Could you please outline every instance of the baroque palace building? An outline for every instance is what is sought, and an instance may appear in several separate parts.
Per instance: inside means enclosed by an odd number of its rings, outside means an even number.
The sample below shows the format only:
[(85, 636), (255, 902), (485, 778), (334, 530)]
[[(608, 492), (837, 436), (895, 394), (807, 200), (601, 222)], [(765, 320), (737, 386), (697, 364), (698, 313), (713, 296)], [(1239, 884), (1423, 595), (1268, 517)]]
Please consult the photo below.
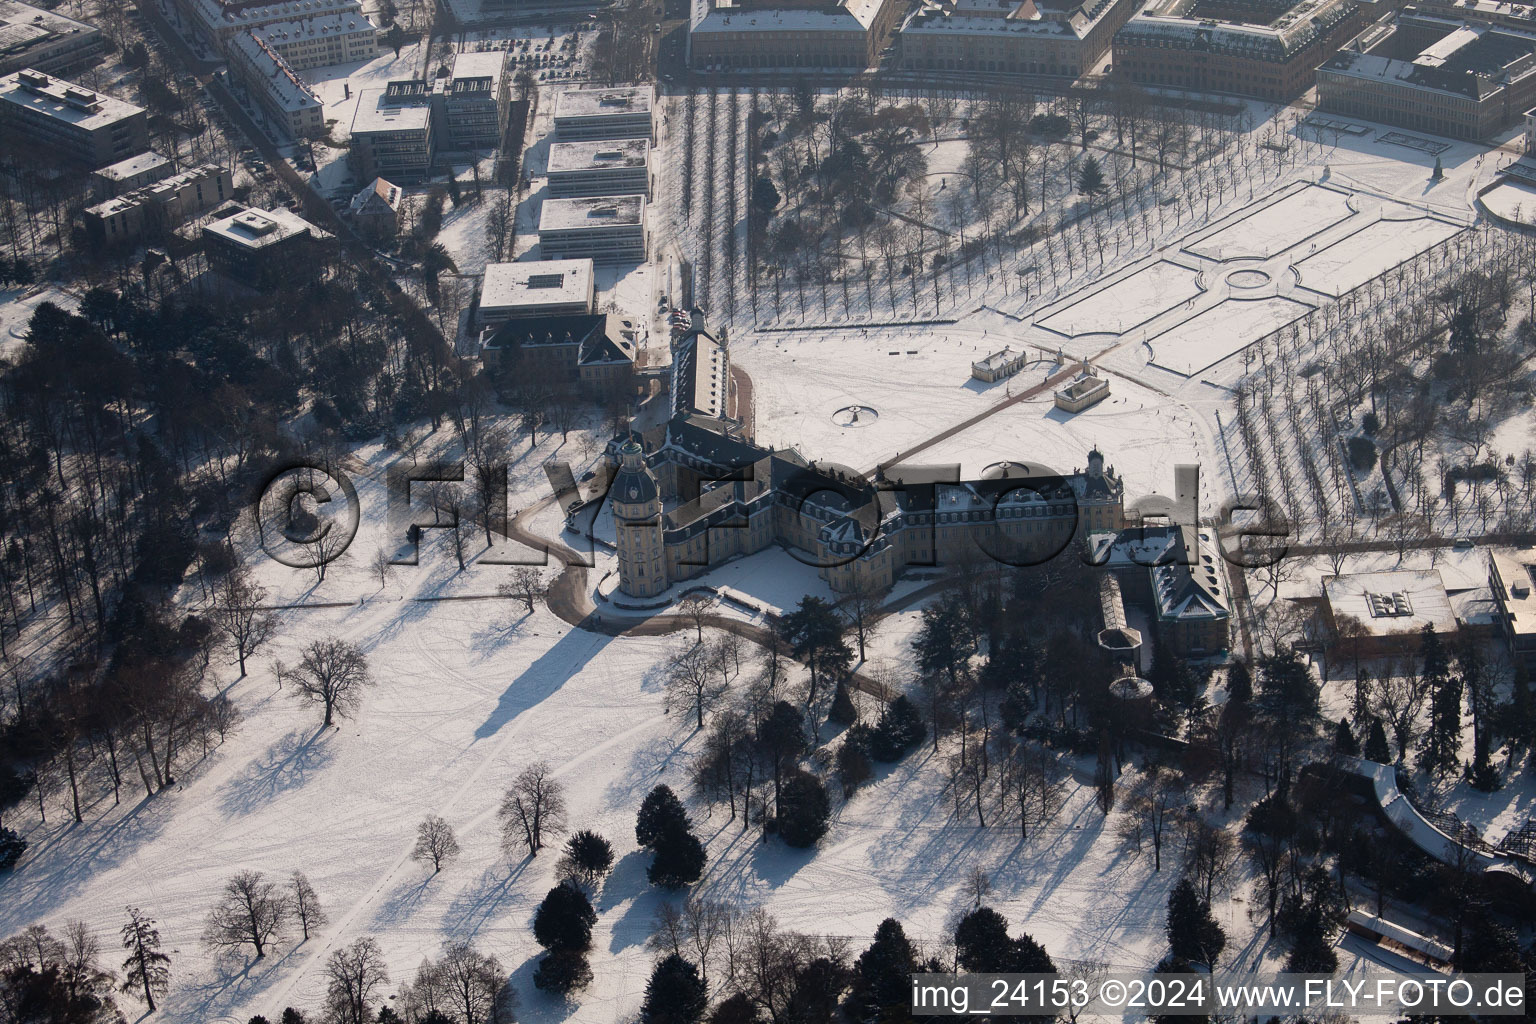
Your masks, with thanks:
[(615, 519), (621, 591), (636, 597), (653, 596), (726, 560), (779, 544), (818, 569), (835, 593), (886, 589), (909, 566), (932, 566), (988, 556), (1021, 565), (1047, 560), (1087, 531), (1118, 531), (1124, 527), (1123, 485), (1098, 451), (1090, 452), (1087, 468), (1067, 476), (1021, 472), (1022, 466), (988, 479), (947, 483), (882, 476), (871, 481), (845, 470), (808, 461), (794, 449), (774, 450), (716, 433), (682, 416), (649, 433), (628, 437), (612, 448), (619, 464), (609, 492)]
[[(1074, 543), (1096, 553), (1094, 563), (1146, 580), (1135, 589), (1151, 591), (1160, 633), (1183, 653), (1207, 653), (1225, 648), (1229, 606), (1211, 536), (1195, 524), (1145, 528), (1140, 514), (1126, 509), (1124, 483), (1097, 449), (1089, 452), (1086, 466), (1064, 475), (1017, 463), (1003, 463), (978, 480), (943, 479), (893, 467), (869, 478), (842, 467), (807, 460), (798, 450), (763, 447), (746, 436), (751, 426), (734, 409), (697, 401), (699, 371), (674, 373), (671, 399), (671, 419), (652, 429), (616, 437), (607, 450), (614, 473), (607, 493), (615, 524), (619, 590), (633, 598), (653, 597), (728, 560), (779, 545), (818, 570), (834, 593), (878, 592), (891, 586), (908, 567), (929, 567), (985, 558), (1022, 566), (1065, 555)], [(697, 328), (674, 343), (674, 361), (685, 370), (709, 357), (710, 376), (723, 391), (730, 378), (728, 344)], [(1153, 533), (1172, 557), (1159, 566), (1113, 559), (1112, 548), (1146, 545)], [(1178, 468), (1175, 502), (1192, 502), (1198, 474), (1194, 467)], [(1186, 564), (1180, 556), (1198, 543), (1206, 553)]]

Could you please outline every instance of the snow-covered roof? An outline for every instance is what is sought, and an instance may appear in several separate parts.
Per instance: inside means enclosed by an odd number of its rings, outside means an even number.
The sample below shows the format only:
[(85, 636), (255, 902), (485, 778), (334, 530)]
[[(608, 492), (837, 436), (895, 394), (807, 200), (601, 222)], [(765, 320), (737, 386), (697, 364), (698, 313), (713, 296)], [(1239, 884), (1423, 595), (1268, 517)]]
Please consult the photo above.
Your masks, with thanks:
[(1501, 603), (1509, 616), (1509, 624), (1517, 635), (1536, 635), (1536, 551), (1495, 550), (1490, 552), (1493, 568), (1501, 585)]
[[(1175, 556), (1169, 563), (1155, 566), (1151, 571), (1153, 592), (1160, 618), (1188, 620), (1225, 619), (1231, 614), (1216, 537), (1208, 529), (1182, 526), (1169, 529), (1169, 541), (1176, 545)], [(1196, 564), (1183, 564), (1191, 548), (1195, 549)]]
[(258, 38), (251, 30), (237, 34), (231, 41), (231, 47), (259, 69), (268, 90), (284, 109), (291, 111), (322, 105), (322, 101), (312, 87), (304, 81), (285, 59), (265, 41)]
[(155, 151), (150, 150), (98, 169), (92, 173), (106, 180), (121, 181), (137, 177), (142, 174), (170, 167), (170, 160)]
[(397, 211), (401, 197), (401, 189), (380, 176), (353, 197), (348, 209), (354, 215), (366, 212), (371, 208), (376, 209), (381, 204), (390, 211)]
[(574, 89), (561, 92), (556, 99), (554, 113), (556, 120), (575, 117), (595, 117), (641, 113), (648, 115), (652, 108), (652, 94), (649, 87), (638, 86), (614, 88), (588, 89)]
[(374, 132), (427, 131), (430, 120), (430, 109), (427, 105), (407, 104), (396, 105), (385, 103), (385, 89), (370, 89), (361, 91), (351, 130), (353, 136)]
[(242, 209), (203, 226), (203, 236), (215, 236), (247, 249), (258, 250), (298, 234), (308, 233), (317, 238), (328, 237), (327, 233), (287, 209), (279, 207), (270, 210)]
[(452, 70), (453, 79), (498, 78), (505, 72), (507, 53), (502, 50), (490, 50), (482, 52), (462, 52), (455, 57)]
[(1371, 635), (1381, 636), (1402, 633), (1417, 633), (1428, 623), (1436, 632), (1453, 632), (1457, 627), (1455, 614), (1438, 570), (1396, 569), (1382, 571), (1331, 576), (1323, 580), (1324, 595), (1334, 618), (1346, 615), (1359, 620)]
[(1185, 13), (1190, 8), (1187, 0), (1166, 0), (1134, 15), (1116, 35), (1116, 43), (1127, 42), (1150, 46), (1165, 46), (1225, 53), (1279, 62), (1306, 46), (1354, 10), (1356, 0), (1300, 0), (1278, 17), (1265, 24), (1193, 16)]
[(547, 199), (543, 200), (538, 231), (543, 232), (557, 230), (593, 229), (636, 226), (643, 223), (645, 203), (642, 195), (622, 195), (616, 196), (563, 199)]
[(634, 139), (560, 142), (550, 144), (546, 170), (552, 173), (626, 167), (647, 167), (649, 152), (649, 141), (643, 137)]
[(142, 112), (142, 108), (116, 98), (31, 69), (23, 69), (0, 79), (0, 101), (29, 108), (59, 122), (65, 122), (87, 130), (103, 128), (123, 119)]
[(360, 12), (344, 12), (308, 19), (274, 22), (252, 27), (252, 32), (264, 40), (279, 45), (305, 40), (334, 36), (377, 32), (375, 26)]
[(527, 306), (565, 305), (589, 302), (593, 291), (593, 260), (579, 259), (492, 263), (486, 265), (482, 282), (480, 310), (493, 312)]
[(873, 24), (886, 0), (848, 0), (821, 8), (781, 7), (762, 5), (743, 7), (700, 0), (695, 6), (691, 32), (823, 31), (864, 32)]

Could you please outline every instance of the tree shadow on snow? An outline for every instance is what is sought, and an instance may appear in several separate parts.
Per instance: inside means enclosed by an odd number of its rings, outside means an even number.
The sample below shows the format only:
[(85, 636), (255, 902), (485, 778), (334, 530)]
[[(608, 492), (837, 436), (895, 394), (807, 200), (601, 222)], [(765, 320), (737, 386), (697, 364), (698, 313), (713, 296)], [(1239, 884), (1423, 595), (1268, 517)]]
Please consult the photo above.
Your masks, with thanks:
[(619, 859), (606, 877), (594, 903), (595, 908), (601, 914), (615, 908), (626, 900), (637, 897), (651, 887), (646, 875), (653, 856), (648, 850), (638, 849), (630, 852)]
[(505, 645), (511, 642), (522, 634), (526, 625), (531, 621), (531, 615), (524, 606), (517, 614), (501, 619), (491, 621), (471, 635), (469, 649), (482, 660), (495, 654)]
[(393, 891), (383, 899), (373, 919), (374, 927), (385, 928), (399, 925), (413, 916), (422, 903), (429, 885), (435, 876), (430, 875), (416, 882), (405, 882), (395, 887)]
[(519, 993), (520, 1001), (517, 1011), (517, 1018), (520, 1024), (553, 1024), (568, 1020), (579, 1001), (580, 993), (576, 993), (576, 998), (570, 998), (542, 991), (535, 987), (533, 977), (545, 952), (540, 950), (517, 967), (510, 975), (510, 984)]
[(499, 862), (486, 869), (475, 883), (455, 896), (443, 916), (442, 929), (447, 933), (467, 940), (478, 934), (479, 930), (499, 913), (507, 899), (511, 896), (513, 883), (523, 874), (532, 858), (524, 857), (504, 872)]
[(291, 731), (274, 743), (259, 757), (251, 761), (237, 778), (229, 783), (221, 799), (222, 808), (226, 813), (244, 815), (256, 810), (259, 806), (283, 793), (300, 788), (307, 782), (311, 773), (320, 771), (332, 761), (335, 755), (331, 746), (320, 742), (329, 730), (317, 729), (306, 733), (299, 730)]
[(281, 976), (285, 967), (298, 950), (298, 943), (281, 950), (281, 955), (270, 953), (261, 960), (252, 960), (237, 952), (229, 951), (214, 958), (213, 972), (203, 980), (177, 986), (175, 993), (178, 1003), (183, 999), (189, 1000), (191, 1005), (177, 1005), (173, 1008), (183, 1019), (204, 1021), (226, 1018), (233, 1007), (248, 1003)]

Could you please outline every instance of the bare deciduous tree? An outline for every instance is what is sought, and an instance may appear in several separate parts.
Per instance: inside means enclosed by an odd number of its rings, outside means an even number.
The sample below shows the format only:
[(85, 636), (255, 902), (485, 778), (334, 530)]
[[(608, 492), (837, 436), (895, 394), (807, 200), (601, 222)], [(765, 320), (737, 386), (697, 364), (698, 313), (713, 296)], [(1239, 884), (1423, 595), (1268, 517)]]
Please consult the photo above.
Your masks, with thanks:
[(540, 761), (528, 766), (516, 778), (504, 798), (498, 814), (501, 820), (503, 846), (509, 850), (520, 843), (526, 846), (529, 856), (535, 856), (544, 845), (546, 838), (563, 830), (566, 810), (563, 788), (553, 777), (549, 763)]
[(374, 991), (389, 981), (386, 962), (377, 940), (365, 935), (346, 947), (334, 951), (326, 961), (326, 972), (328, 981), (327, 1006), (331, 1019), (343, 1024), (366, 1024), (373, 1020), (370, 1002)]
[(453, 829), (445, 820), (436, 815), (429, 815), (419, 824), (417, 840), (411, 856), (421, 862), (431, 861), (435, 873), (439, 873), (444, 863), (455, 858), (460, 850)]
[(668, 709), (687, 708), (693, 711), (698, 729), (703, 729), (705, 712), (717, 705), (727, 689), (716, 675), (710, 648), (706, 645), (685, 642), (686, 646), (675, 654), (667, 670), (666, 683)]
[(277, 626), (276, 618), (259, 610), (267, 592), (252, 580), (249, 570), (238, 566), (229, 571), (216, 587), (213, 604), (209, 612), (209, 619), (228, 647), (235, 653), (242, 678), (246, 673), (246, 659), (275, 634)]
[(321, 705), (324, 709), (323, 727), (330, 727), (336, 715), (348, 717), (360, 707), (363, 689), (373, 684), (365, 656), (357, 646), (339, 638), (314, 640), (304, 648), (298, 665), (290, 668), (279, 663), (274, 668), (280, 684), (292, 686), (300, 697), (309, 703)]
[(287, 897), (287, 908), (299, 922), (303, 941), (307, 941), (312, 930), (322, 927), (327, 923), (328, 919), (320, 903), (318, 895), (302, 871), (295, 870), (290, 877), (290, 890)]
[(279, 938), (286, 911), (285, 900), (275, 883), (266, 880), (259, 871), (240, 871), (227, 882), (220, 899), (208, 917), (203, 936), (204, 944), (215, 950), (237, 950), (249, 944), (252, 948), (256, 959), (261, 959), (273, 942)]

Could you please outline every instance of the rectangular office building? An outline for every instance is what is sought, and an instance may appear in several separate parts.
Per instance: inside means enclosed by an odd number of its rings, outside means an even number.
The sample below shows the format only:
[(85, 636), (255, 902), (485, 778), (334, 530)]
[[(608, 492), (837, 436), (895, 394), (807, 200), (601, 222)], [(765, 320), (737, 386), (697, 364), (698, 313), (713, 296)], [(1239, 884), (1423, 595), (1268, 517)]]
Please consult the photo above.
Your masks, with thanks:
[(649, 158), (649, 142), (643, 138), (606, 141), (556, 142), (550, 146), (547, 165), (547, 172), (550, 195), (557, 198), (612, 195), (650, 195)]
[(592, 259), (546, 260), (486, 264), (479, 307), (480, 324), (488, 326), (499, 324), (511, 319), (534, 316), (592, 314), (595, 304), (595, 284)]
[(397, 182), (417, 182), (429, 176), (434, 156), (432, 114), (431, 106), (404, 90), (393, 88), (413, 83), (391, 83), (388, 90), (366, 89), (360, 96), (351, 131), (353, 147), (361, 177), (365, 180), (380, 177)]
[(446, 83), (440, 82), (441, 98), (433, 101), (440, 104), (438, 149), (464, 151), (499, 146), (510, 106), (510, 100), (506, 72), (506, 51), (496, 50), (480, 53), (460, 53), (455, 57), (451, 77)]
[(0, 78), (0, 135), (6, 136), (8, 146), (37, 145), (93, 168), (115, 163), (149, 148), (146, 112), (137, 106), (28, 68)]
[(544, 259), (569, 259), (590, 258), (599, 263), (641, 261), (646, 260), (645, 198), (639, 194), (598, 198), (548, 199), (543, 202), (539, 226), (540, 254)]
[(45, 9), (9, 0), (0, 0), (0, 76), (29, 68), (48, 73), (62, 73), (95, 63), (106, 47), (101, 32), (93, 26)]
[(601, 139), (653, 138), (652, 112), (653, 100), (651, 89), (645, 85), (614, 88), (572, 90), (561, 93), (556, 99), (554, 117), (557, 138), (562, 141)]

